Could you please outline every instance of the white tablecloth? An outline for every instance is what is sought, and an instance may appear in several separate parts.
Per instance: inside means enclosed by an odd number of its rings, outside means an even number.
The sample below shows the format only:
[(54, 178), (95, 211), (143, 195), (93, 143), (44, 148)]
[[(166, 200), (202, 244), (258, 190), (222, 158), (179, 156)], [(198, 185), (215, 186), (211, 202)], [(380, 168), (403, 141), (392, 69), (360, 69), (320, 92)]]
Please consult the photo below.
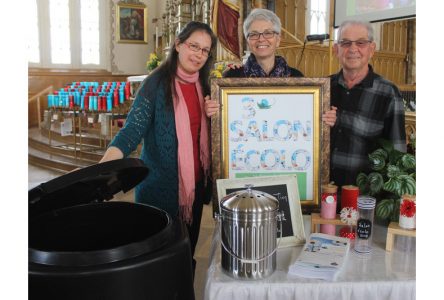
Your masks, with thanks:
[[(288, 267), (296, 260), (303, 246), (278, 249), (277, 254), (277, 269), (270, 277), (260, 280), (236, 280), (223, 273), (220, 261), (220, 241), (216, 226), (210, 257), (210, 264), (207, 274), (204, 300), (256, 300), (265, 299), (270, 300), (301, 299), (308, 300), (347, 299), (368, 300), (396, 299), (405, 300), (416, 299), (416, 250), (414, 238), (408, 238), (396, 239), (394, 249), (390, 252), (385, 252), (386, 227), (374, 226), (375, 234), (373, 241), (373, 249), (371, 255), (359, 255), (351, 249), (343, 269), (335, 281), (330, 282), (322, 280), (288, 276)], [(306, 234), (308, 238), (310, 216), (304, 216)]]

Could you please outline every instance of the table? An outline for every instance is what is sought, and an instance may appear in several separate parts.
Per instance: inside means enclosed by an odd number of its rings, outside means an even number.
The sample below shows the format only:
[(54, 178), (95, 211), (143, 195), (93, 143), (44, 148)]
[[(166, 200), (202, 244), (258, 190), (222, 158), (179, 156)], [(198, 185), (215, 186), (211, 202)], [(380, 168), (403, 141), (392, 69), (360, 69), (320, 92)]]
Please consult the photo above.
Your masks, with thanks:
[[(318, 279), (312, 279), (297, 277), (291, 277), (287, 275), (289, 265), (295, 261), (303, 247), (301, 246), (277, 249), (277, 267), (275, 272), (269, 277), (265, 279), (252, 281), (246, 280), (236, 280), (223, 273), (220, 261), (220, 241), (217, 225), (213, 237), (210, 255), (210, 263), (207, 273), (204, 300), (256, 300), (265, 299), (270, 300), (274, 299), (278, 300), (317, 299), (321, 300), (334, 299), (357, 299), (361, 300), (388, 299), (416, 300), (416, 254), (415, 239), (410, 237), (397, 237), (394, 249), (390, 252), (385, 252), (385, 241), (387, 228), (382, 226), (374, 225), (373, 252), (369, 255), (361, 255), (351, 250), (347, 258), (343, 269), (335, 281), (330, 282)], [(310, 230), (310, 216), (304, 215), (304, 225), (307, 238)]]

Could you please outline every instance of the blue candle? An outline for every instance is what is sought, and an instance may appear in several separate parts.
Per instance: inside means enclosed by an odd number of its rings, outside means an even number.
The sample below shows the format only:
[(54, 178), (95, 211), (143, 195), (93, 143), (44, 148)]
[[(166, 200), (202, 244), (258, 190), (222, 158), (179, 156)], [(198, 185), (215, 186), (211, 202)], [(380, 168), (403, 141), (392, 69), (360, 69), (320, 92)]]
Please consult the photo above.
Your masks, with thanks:
[(47, 97), (47, 104), (48, 108), (52, 107), (53, 103), (53, 96), (52, 94), (48, 94)]
[(119, 103), (123, 104), (121, 103), (123, 103), (125, 99), (124, 98), (124, 91), (121, 87), (119, 90)]

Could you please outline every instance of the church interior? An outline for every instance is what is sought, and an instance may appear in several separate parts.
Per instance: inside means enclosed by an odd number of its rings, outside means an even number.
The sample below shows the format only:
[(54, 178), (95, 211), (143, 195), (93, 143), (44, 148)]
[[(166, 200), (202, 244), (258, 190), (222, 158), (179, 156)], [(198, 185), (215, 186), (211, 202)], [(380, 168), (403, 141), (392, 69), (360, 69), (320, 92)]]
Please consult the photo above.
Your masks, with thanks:
[[(27, 167), (28, 190), (66, 174), (98, 163), (112, 140), (123, 126), (139, 86), (145, 77), (157, 67), (172, 49), (177, 35), (189, 21), (197, 21), (209, 24), (218, 38), (211, 77), (217, 78), (229, 64), (243, 64), (250, 53), (242, 27), (243, 21), (254, 8), (270, 9), (280, 18), (282, 26), (280, 45), (275, 52), (287, 61), (288, 65), (299, 70), (308, 78), (326, 78), (342, 70), (333, 50), (337, 33), (337, 2), (351, 2), (357, 6), (367, 1), (313, 0), (170, 0), (163, 1), (143, 0), (103, 0), (79, 1), (57, 0), (32, 0), (30, 6), (26, 44), (28, 93), (27, 136)], [(376, 72), (397, 86), (404, 102), (406, 143), (409, 152), (416, 154), (416, 43), (417, 21), (416, 14), (397, 18), (384, 17), (371, 23), (375, 33), (376, 51), (369, 63)], [(214, 202), (204, 206), (195, 257), (197, 261), (193, 286), (195, 299), (221, 299), (213, 289), (228, 283), (224, 275), (215, 274), (215, 245), (219, 227), (214, 218)], [(409, 252), (404, 261), (380, 252), (374, 252), (373, 257), (385, 257), (387, 271), (383, 278), (406, 289), (416, 295), (416, 255), (416, 241), (398, 238), (392, 253)], [(292, 299), (290, 288), (292, 281), (286, 278), (283, 283), (276, 282), (278, 277), (271, 277), (264, 283), (282, 285), (281, 294), (265, 293), (262, 297), (258, 290), (254, 298), (247, 298), (247, 288), (255, 289), (255, 282), (242, 281), (229, 287), (232, 299)], [(321, 292), (308, 292), (316, 284), (320, 290), (325, 282), (303, 281), (300, 288), (306, 289), (308, 299), (314, 299)], [(134, 202), (134, 191), (116, 193), (111, 201)], [(378, 281), (376, 268), (362, 260), (356, 268), (363, 268), (375, 278), (367, 279), (373, 283)], [(371, 1), (377, 3), (390, 3), (392, 11), (400, 3), (416, 5), (414, 1)], [(114, 89), (114, 94), (93, 97), (93, 91), (102, 91)], [(82, 89), (90, 93), (89, 103), (79, 100)], [(401, 299), (404, 293), (396, 294), (393, 290), (387, 299)], [(142, 144), (129, 157), (136, 158), (142, 154)], [(352, 272), (355, 277), (350, 284), (361, 284), (358, 273)], [(223, 30), (223, 25), (236, 34), (228, 35)], [(308, 238), (310, 227), (304, 218)], [(372, 296), (382, 292), (376, 286)], [(346, 299), (360, 299), (356, 293)], [(385, 243), (386, 227), (381, 242)], [(231, 11), (220, 12), (222, 6)], [(295, 254), (285, 253), (294, 260)], [(278, 260), (278, 269), (283, 268)], [(23, 267), (28, 268), (26, 259)]]

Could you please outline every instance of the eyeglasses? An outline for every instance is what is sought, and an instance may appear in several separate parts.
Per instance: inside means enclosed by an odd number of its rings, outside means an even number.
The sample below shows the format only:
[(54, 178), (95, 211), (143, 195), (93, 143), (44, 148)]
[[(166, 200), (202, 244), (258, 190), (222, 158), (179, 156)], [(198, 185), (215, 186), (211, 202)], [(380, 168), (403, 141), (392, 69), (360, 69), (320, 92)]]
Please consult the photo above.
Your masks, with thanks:
[(185, 43), (183, 44), (187, 45), (190, 50), (194, 52), (198, 52), (201, 51), (202, 55), (208, 57), (211, 55), (210, 50), (211, 49), (203, 48), (202, 48), (196, 44), (192, 43)]
[(250, 40), (256, 40), (260, 39), (261, 34), (265, 39), (269, 39), (273, 38), (276, 33), (277, 35), (277, 32), (273, 31), (265, 31), (261, 33), (257, 32), (252, 32), (247, 35), (247, 38)]
[(358, 48), (363, 48), (367, 46), (369, 44), (373, 42), (370, 40), (364, 40), (362, 39), (360, 40), (353, 41), (349, 40), (339, 40), (338, 43), (342, 48), (350, 48), (354, 42)]

